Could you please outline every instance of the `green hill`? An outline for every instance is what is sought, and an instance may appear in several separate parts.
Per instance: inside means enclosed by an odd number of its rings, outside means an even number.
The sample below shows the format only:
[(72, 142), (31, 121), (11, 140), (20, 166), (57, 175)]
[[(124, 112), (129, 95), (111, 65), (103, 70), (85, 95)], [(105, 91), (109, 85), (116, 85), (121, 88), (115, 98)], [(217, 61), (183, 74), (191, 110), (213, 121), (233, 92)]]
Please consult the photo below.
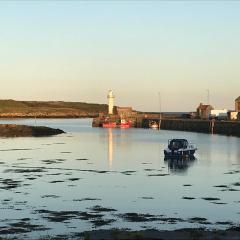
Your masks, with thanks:
[(26, 101), (4, 100), (0, 100), (0, 117), (67, 117), (94, 117), (101, 113), (107, 113), (107, 104), (96, 104), (80, 102), (74, 102), (52, 101)]

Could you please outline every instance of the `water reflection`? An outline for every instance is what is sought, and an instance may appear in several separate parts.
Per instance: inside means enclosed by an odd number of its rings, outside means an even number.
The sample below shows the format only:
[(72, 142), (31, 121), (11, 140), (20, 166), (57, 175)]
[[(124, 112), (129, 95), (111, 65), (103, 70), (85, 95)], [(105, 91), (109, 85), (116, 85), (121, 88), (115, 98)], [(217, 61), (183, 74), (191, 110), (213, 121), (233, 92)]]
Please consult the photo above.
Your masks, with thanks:
[(190, 156), (192, 157), (184, 158), (165, 158), (164, 160), (167, 165), (168, 163), (168, 168), (170, 171), (171, 172), (186, 172), (189, 167), (193, 166), (194, 163), (196, 159), (194, 156)]
[(108, 131), (108, 161), (109, 169), (113, 168), (112, 167), (113, 157), (113, 135), (112, 128), (109, 128)]

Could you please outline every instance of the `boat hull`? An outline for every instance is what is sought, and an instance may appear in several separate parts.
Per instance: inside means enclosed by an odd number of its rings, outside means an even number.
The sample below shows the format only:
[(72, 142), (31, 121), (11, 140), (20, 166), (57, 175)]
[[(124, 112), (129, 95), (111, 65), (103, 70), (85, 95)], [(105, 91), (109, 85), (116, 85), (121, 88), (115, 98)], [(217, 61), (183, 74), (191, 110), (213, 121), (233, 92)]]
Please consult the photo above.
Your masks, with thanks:
[(130, 128), (130, 124), (128, 123), (122, 123), (118, 126), (121, 128)]
[(196, 151), (196, 149), (182, 150), (172, 150), (172, 151), (168, 149), (163, 151), (165, 152), (164, 153), (165, 157), (171, 158), (172, 156), (172, 158), (181, 157), (193, 157)]
[(113, 122), (114, 123), (103, 123), (102, 127), (105, 128), (116, 128), (117, 126), (117, 124)]

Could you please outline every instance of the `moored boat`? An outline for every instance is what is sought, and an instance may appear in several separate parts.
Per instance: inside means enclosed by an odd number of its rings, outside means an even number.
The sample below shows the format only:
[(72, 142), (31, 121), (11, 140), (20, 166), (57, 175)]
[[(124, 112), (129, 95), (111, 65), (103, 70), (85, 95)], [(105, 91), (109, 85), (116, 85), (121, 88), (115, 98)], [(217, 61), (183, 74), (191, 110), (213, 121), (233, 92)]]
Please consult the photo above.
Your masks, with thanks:
[(117, 126), (116, 122), (104, 122), (102, 125), (103, 128), (116, 128)]
[(150, 123), (149, 126), (151, 129), (158, 129), (159, 127), (158, 123), (154, 121)]
[(193, 157), (197, 149), (195, 145), (191, 143), (190, 143), (185, 139), (170, 139), (172, 140), (168, 140), (168, 148), (165, 149), (164, 152), (165, 157)]
[(120, 128), (130, 128), (131, 126), (130, 122), (125, 120), (126, 119), (121, 119), (121, 121), (119, 125)]

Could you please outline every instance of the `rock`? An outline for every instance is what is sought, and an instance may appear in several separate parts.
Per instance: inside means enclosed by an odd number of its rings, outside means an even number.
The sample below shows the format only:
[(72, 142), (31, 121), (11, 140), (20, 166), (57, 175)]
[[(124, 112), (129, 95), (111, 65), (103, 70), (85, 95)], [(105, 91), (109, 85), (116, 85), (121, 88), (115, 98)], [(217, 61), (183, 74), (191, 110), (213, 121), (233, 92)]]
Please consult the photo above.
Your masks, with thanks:
[(5, 124), (0, 124), (0, 137), (27, 137), (31, 136), (35, 137), (50, 136), (64, 133), (64, 131), (60, 129), (56, 129), (43, 126), (29, 126), (25, 125)]

